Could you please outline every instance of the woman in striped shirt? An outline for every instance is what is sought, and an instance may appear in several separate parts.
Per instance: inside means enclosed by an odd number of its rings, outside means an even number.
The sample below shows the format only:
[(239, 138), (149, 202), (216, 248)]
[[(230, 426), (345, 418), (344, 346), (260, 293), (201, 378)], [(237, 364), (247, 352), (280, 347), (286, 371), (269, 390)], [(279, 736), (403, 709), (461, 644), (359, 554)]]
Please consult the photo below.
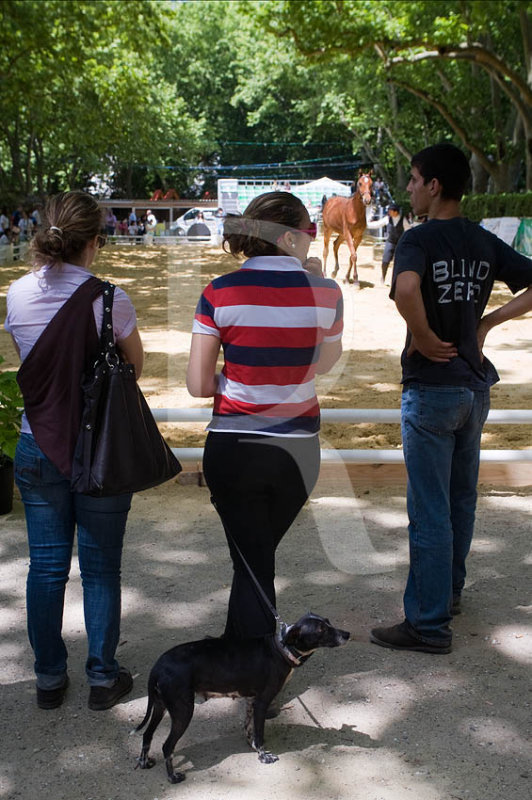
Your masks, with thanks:
[[(196, 309), (186, 387), (194, 397), (214, 397), (213, 417), (209, 424), (202, 468), (227, 536), (234, 569), (225, 635), (232, 638), (255, 638), (275, 633), (275, 619), (257, 590), (240, 556), (241, 552), (274, 608), (275, 550), (306, 501), (317, 480), (320, 463), (319, 433), (320, 415), (314, 384), (315, 374), (329, 371), (342, 353), (343, 306), (341, 290), (335, 282), (322, 276), (321, 261), (307, 256), (311, 242), (316, 236), (316, 228), (298, 197), (286, 192), (270, 192), (253, 199), (242, 216), (228, 216), (224, 226), (224, 244), (235, 257), (247, 257), (240, 269), (216, 278), (204, 289)], [(215, 373), (220, 347), (223, 351), (224, 364), (220, 374)]]

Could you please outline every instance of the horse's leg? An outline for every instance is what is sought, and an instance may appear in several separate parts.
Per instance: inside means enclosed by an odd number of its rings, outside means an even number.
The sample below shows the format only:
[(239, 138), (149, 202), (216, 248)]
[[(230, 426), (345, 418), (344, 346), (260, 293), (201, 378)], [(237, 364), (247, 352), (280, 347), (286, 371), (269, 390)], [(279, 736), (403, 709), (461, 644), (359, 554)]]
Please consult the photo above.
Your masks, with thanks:
[(360, 234), (355, 230), (354, 234), (346, 227), (344, 234), (346, 243), (347, 243), (350, 253), (350, 262), (347, 274), (345, 280), (346, 284), (350, 282), (351, 269), (353, 272), (353, 283), (355, 288), (359, 288), (359, 282), (357, 268), (357, 248), (362, 238), (363, 230)]
[(329, 247), (329, 243), (331, 235), (331, 229), (325, 225), (324, 228), (324, 237), (323, 260), (323, 274), (326, 278), (326, 267)]
[(338, 253), (340, 245), (344, 242), (344, 238), (340, 233), (335, 240), (333, 245), (333, 249), (335, 261), (335, 267), (333, 272), (332, 277), (335, 278), (339, 270), (339, 258)]

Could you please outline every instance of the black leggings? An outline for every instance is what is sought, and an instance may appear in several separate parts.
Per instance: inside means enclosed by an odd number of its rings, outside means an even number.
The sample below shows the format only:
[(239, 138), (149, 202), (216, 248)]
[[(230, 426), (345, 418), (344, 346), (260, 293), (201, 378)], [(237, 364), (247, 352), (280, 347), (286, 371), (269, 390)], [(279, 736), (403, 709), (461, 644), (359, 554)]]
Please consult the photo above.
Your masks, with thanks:
[(206, 441), (203, 464), (204, 475), (211, 493), (211, 498), (222, 521), (227, 537), (234, 570), (225, 634), (232, 638), (253, 638), (267, 635), (275, 632), (275, 619), (263, 600), (233, 545), (234, 540), (272, 604), (276, 603), (274, 584), (276, 548), (306, 501), (317, 480), (320, 466), (320, 452), (318, 436), (300, 438), (264, 436), (255, 434), (210, 432)]

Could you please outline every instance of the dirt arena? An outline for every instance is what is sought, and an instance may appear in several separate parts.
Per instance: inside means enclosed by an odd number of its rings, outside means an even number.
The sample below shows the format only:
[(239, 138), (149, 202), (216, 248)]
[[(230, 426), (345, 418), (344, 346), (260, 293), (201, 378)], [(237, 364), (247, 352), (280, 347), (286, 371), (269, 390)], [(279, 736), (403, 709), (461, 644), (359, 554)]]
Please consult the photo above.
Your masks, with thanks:
[[(64, 614), (71, 686), (64, 706), (47, 713), (36, 709), (31, 657), (25, 631), (24, 598), (27, 557), (23, 512), (17, 498), (13, 513), (0, 518), (1, 673), (3, 738), (0, 772), (0, 800), (170, 800), (266, 800), (274, 795), (285, 800), (528, 800), (532, 794), (531, 664), (532, 658), (531, 538), (532, 482), (529, 470), (519, 464), (484, 477), (480, 489), (478, 521), (462, 615), (454, 619), (454, 651), (447, 656), (390, 652), (368, 643), (370, 627), (399, 620), (408, 559), (403, 475), (380, 467), (324, 470), (313, 496), (280, 547), (277, 567), (278, 608), (288, 622), (310, 608), (353, 634), (350, 643), (342, 649), (316, 653), (294, 676), (284, 695), (282, 715), (266, 724), (267, 746), (281, 757), (275, 765), (262, 765), (245, 744), (241, 701), (215, 700), (197, 706), (192, 724), (177, 747), (175, 763), (188, 777), (179, 787), (167, 783), (160, 748), (169, 728), (164, 720), (152, 743), (157, 765), (150, 771), (134, 770), (141, 737), (129, 733), (145, 713), (147, 675), (156, 656), (176, 643), (221, 632), (231, 575), (227, 548), (206, 487), (175, 482), (134, 496), (123, 562), (123, 620), (119, 659), (135, 673), (135, 687), (126, 701), (107, 712), (89, 712), (83, 670), (85, 645), (79, 573), (74, 565)], [(166, 248), (106, 248), (100, 255), (98, 274), (112, 279), (128, 291), (136, 307), (147, 358), (141, 384), (153, 407), (189, 407), (203, 403), (187, 396), (184, 380), (193, 311), (202, 286), (236, 262), (215, 248), (187, 244)], [(332, 374), (319, 379), (323, 407), (399, 408), (399, 359), (405, 327), (379, 281), (370, 243), (359, 249), (361, 290), (344, 285), (346, 316), (345, 353)], [(493, 389), (492, 408), (532, 408), (532, 315), (493, 330), (485, 350), (500, 371), (501, 383)], [(341, 448), (400, 448), (398, 425), (324, 426), (322, 446)], [(491, 449), (532, 447), (532, 425), (487, 426), (483, 446)], [(166, 425), (163, 430), (174, 447), (202, 446), (202, 425)], [(0, 314), (4, 317), (6, 287), (26, 269), (19, 265), (0, 268)], [(0, 331), (0, 352), (13, 369), (17, 363), (6, 332)], [(492, 296), (495, 303), (503, 302), (503, 291)], [(321, 255), (318, 240), (311, 254)]]

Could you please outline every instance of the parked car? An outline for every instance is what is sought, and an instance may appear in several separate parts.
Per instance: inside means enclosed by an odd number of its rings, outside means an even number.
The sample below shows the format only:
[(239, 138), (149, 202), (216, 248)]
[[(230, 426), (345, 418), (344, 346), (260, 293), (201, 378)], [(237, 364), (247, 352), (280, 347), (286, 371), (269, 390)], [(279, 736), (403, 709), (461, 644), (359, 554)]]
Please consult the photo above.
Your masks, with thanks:
[[(217, 222), (214, 209), (207, 209), (195, 207), (188, 210), (185, 214), (173, 221), (169, 228), (170, 235), (187, 236), (190, 230), (190, 236), (209, 236), (216, 235), (217, 229)], [(189, 230), (194, 225), (201, 226), (199, 229)], [(207, 230), (202, 229), (204, 225)]]

